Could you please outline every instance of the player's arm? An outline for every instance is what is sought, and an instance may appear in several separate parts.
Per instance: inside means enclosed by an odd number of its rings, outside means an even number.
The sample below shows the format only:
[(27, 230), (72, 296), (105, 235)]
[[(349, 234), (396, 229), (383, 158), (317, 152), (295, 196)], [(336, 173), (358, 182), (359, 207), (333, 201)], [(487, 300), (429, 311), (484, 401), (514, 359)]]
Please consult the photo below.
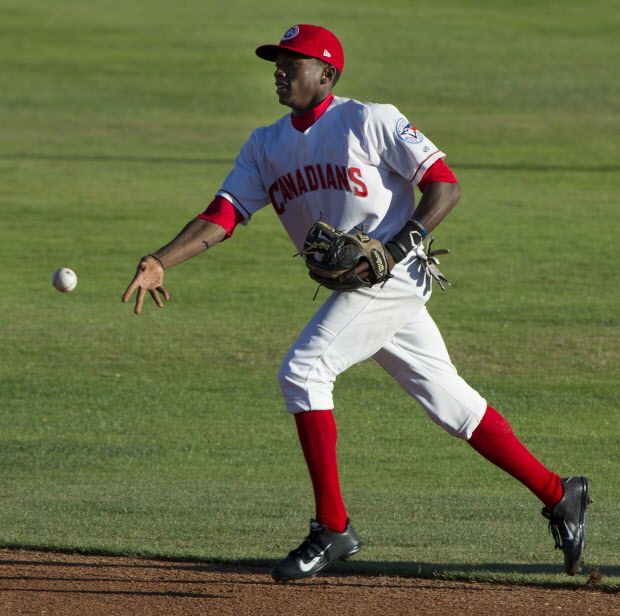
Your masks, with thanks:
[(423, 194), (415, 211), (413, 218), (422, 224), (428, 232), (436, 228), (450, 212), (461, 197), (461, 189), (456, 177), (447, 164), (441, 159), (432, 165), (425, 173), (418, 185)]
[(439, 160), (430, 167), (424, 175), (418, 185), (423, 194), (411, 220), (385, 245), (395, 262), (402, 260), (409, 251), (423, 240), (429, 232), (436, 228), (452, 210), (460, 198), (461, 194), (460, 186), (452, 170), (447, 166), (443, 160)]
[(436, 228), (450, 212), (459, 200), (461, 195), (460, 185), (457, 183), (433, 182), (427, 186), (414, 213), (414, 220), (418, 221), (425, 228), (428, 233)]
[(365, 128), (367, 132), (369, 148), (374, 149), (388, 167), (422, 191), (423, 195), (410, 220), (385, 244), (388, 252), (388, 266), (392, 266), (391, 261), (399, 262), (424, 239), (427, 234), (439, 225), (452, 209), (459, 199), (460, 190), (456, 177), (444, 161), (445, 154), (426, 136), (402, 115), (398, 109), (390, 105), (372, 105), (369, 110)]
[(260, 151), (260, 131), (254, 131), (236, 158), (233, 168), (224, 181), (215, 198), (203, 213), (188, 223), (172, 241), (141, 260), (133, 280), (121, 298), (123, 302), (127, 302), (135, 291), (138, 291), (135, 308), (136, 314), (140, 314), (147, 290), (159, 308), (163, 306), (162, 297), (169, 300), (169, 294), (163, 286), (164, 270), (189, 259), (206, 250), (211, 248), (232, 235), (233, 230), (239, 223), (248, 221), (253, 213), (266, 205), (269, 201), (257, 161), (257, 151)]
[(179, 233), (174, 239), (150, 255), (158, 261), (162, 269), (167, 269), (190, 259), (219, 243), (227, 237), (226, 229), (210, 220), (197, 218), (190, 221)]
[(242, 220), (231, 203), (218, 196), (210, 205), (205, 212), (195, 219), (191, 220), (171, 241), (154, 252), (141, 258), (133, 279), (121, 298), (124, 303), (128, 302), (133, 294), (137, 290), (136, 302), (134, 312), (140, 315), (147, 290), (158, 307), (163, 307), (162, 297), (167, 300), (171, 297), (163, 285), (164, 275), (164, 270), (188, 260), (221, 242), (232, 234), (233, 228)]

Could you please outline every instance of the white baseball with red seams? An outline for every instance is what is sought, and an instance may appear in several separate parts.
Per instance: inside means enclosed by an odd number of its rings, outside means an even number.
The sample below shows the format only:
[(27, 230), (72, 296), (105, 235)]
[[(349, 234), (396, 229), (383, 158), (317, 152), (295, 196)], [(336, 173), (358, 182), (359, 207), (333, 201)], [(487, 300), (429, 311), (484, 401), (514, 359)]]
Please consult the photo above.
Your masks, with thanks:
[[(218, 195), (232, 202), (246, 222), (256, 211), (271, 203), (298, 251), (313, 223), (320, 219), (345, 232), (361, 227), (370, 236), (384, 242), (392, 238), (413, 216), (415, 201), (413, 189), (427, 170), (445, 155), (392, 105), (365, 103), (335, 96), (324, 113), (304, 131), (296, 129), (288, 114), (271, 125), (255, 130), (240, 152)], [(457, 437), (469, 438), (485, 413), (487, 402), (457, 374), (438, 330), (425, 307), (431, 292), (431, 279), (426, 276), (412, 252), (392, 270), (393, 277), (385, 285), (348, 292), (333, 292), (300, 334), (280, 366), (279, 381), (289, 413), (333, 408), (333, 384), (338, 375), (354, 364), (372, 356), (427, 412), (431, 418)]]

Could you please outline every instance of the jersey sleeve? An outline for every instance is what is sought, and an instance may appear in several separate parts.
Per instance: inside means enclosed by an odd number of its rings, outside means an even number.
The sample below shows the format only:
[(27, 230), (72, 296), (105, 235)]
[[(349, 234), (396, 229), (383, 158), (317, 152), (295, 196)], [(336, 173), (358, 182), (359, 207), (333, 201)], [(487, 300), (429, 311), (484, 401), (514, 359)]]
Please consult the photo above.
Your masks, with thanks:
[(207, 220), (221, 226), (226, 232), (227, 238), (231, 237), (233, 232), (237, 225), (241, 223), (245, 220), (239, 210), (228, 200), (218, 195), (213, 200), (205, 210), (196, 218)]
[(216, 195), (230, 201), (243, 217), (245, 224), (254, 213), (269, 203), (269, 199), (260, 174), (259, 163), (260, 158), (257, 131), (254, 131), (237, 156), (232, 169), (225, 179)]
[(443, 159), (440, 159), (433, 163), (432, 166), (428, 168), (418, 183), (418, 188), (422, 193), (428, 185), (435, 182), (454, 183), (459, 183), (451, 168), (445, 163)]
[(394, 171), (415, 185), (419, 183), (427, 170), (437, 161), (444, 158), (445, 154), (429, 139), (419, 130), (393, 105), (377, 104), (372, 106), (367, 121), (367, 133), (369, 144), (381, 160)]

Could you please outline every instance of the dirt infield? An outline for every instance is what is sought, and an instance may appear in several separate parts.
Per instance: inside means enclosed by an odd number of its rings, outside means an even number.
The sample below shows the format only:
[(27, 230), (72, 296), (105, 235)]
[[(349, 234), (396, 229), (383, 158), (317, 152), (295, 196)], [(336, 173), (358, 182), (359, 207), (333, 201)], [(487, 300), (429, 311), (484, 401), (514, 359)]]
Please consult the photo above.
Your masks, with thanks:
[(102, 557), (42, 552), (0, 550), (0, 614), (87, 615), (222, 615), (349, 615), (444, 615), (457, 616), (463, 614), (512, 616), (562, 614), (594, 614), (607, 616), (620, 614), (620, 596), (588, 588), (573, 590), (405, 578), (350, 575), (327, 576), (313, 580), (283, 585), (274, 584), (264, 569), (223, 565), (157, 561), (120, 557)]

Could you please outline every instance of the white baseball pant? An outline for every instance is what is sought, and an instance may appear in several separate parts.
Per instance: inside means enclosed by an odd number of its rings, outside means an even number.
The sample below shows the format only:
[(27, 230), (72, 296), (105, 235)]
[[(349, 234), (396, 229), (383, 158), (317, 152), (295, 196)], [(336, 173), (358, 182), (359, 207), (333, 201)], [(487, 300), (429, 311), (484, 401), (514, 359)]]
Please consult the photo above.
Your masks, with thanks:
[(333, 409), (333, 386), (337, 376), (351, 366), (372, 356), (423, 408), (432, 420), (454, 435), (468, 440), (485, 413), (487, 402), (458, 375), (452, 363), (441, 335), (425, 306), (431, 292), (429, 279), (424, 274), (418, 261), (409, 256), (392, 270), (393, 277), (383, 286), (378, 285), (350, 292), (333, 292), (302, 331), (282, 362), (279, 379), (287, 410), (292, 413), (315, 410)]

